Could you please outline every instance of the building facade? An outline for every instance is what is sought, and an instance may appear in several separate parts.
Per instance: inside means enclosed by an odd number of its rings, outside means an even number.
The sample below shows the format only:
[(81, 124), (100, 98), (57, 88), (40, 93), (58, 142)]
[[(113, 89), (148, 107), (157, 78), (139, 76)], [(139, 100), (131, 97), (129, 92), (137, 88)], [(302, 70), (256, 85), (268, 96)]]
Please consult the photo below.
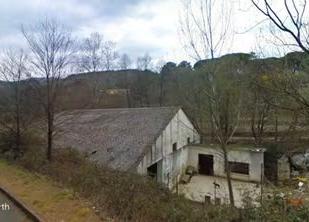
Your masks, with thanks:
[(163, 130), (160, 133), (138, 166), (137, 172), (141, 174), (147, 174), (155, 177), (158, 182), (166, 185), (171, 188), (172, 188), (175, 183), (185, 171), (188, 161), (188, 146), (191, 144), (197, 144), (201, 141), (198, 133), (194, 126), (181, 108), (177, 112)]
[[(63, 112), (55, 116), (58, 135), (55, 138), (55, 146), (62, 148), (71, 147), (83, 153), (98, 164), (121, 171), (129, 171), (153, 177), (158, 182), (172, 189), (179, 184), (188, 167), (192, 168), (201, 178), (192, 187), (193, 192), (198, 194), (196, 200), (202, 200), (209, 190), (204, 184), (209, 182), (211, 177), (225, 177), (226, 173), (223, 155), (219, 147), (214, 145), (201, 145), (199, 133), (184, 111), (179, 107), (150, 107), (146, 108), (105, 109), (89, 110), (76, 110)], [(238, 180), (259, 183), (264, 175), (264, 149), (255, 149), (249, 146), (229, 145), (228, 157), (231, 168), (232, 178)], [(193, 179), (199, 178), (193, 175)], [(226, 194), (225, 190), (222, 194)]]
[[(265, 149), (259, 149), (253, 148), (249, 146), (239, 145), (232, 145), (229, 147), (228, 156), (229, 163), (231, 170), (231, 176), (233, 179), (237, 179), (246, 181), (259, 182), (261, 181), (261, 177), (264, 173), (264, 153)], [(188, 165), (194, 167), (198, 173), (204, 175), (225, 177), (226, 175), (223, 153), (218, 145), (192, 145), (187, 148), (189, 152), (188, 159)]]

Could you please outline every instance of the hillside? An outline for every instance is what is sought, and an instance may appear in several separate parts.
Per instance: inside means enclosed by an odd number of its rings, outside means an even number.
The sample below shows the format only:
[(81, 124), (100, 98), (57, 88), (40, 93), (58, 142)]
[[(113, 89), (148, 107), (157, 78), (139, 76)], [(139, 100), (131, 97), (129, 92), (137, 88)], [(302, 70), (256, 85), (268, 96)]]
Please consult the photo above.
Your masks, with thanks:
[[(244, 89), (250, 97), (257, 92), (263, 97), (271, 99), (274, 97), (268, 97), (266, 92), (261, 93), (258, 87), (261, 78), (267, 78), (274, 82), (278, 73), (283, 73), (287, 70), (293, 72), (298, 71), (307, 70), (308, 66), (308, 56), (300, 52), (293, 52), (281, 58), (256, 58), (254, 54), (239, 53), (229, 54), (213, 60), (202, 60), (195, 63), (192, 68), (188, 63), (184, 62), (177, 64), (169, 62), (164, 65), (160, 73), (155, 73), (151, 71), (142, 71), (133, 69), (72, 74), (61, 80), (62, 87), (58, 93), (55, 111), (90, 108), (117, 108), (134, 107), (157, 106), (182, 106), (188, 113), (195, 123), (206, 136), (209, 132), (209, 124), (205, 115), (207, 115), (207, 97), (203, 91), (207, 86), (207, 76), (210, 71), (215, 68), (228, 77), (237, 81), (247, 82)], [(41, 109), (38, 99), (44, 95), (43, 87), (38, 98), (37, 86), (44, 87), (44, 79), (28, 79), (20, 82), (27, 99), (22, 102), (38, 108), (29, 110), (36, 111), (35, 117), (40, 116)], [(276, 120), (282, 129), (287, 129), (292, 118), (292, 112), (281, 110), (279, 114), (280, 118)], [(239, 127), (242, 132), (237, 131), (237, 134), (243, 133), (250, 136), (249, 122), (244, 119), (243, 123)], [(282, 97), (280, 106), (292, 106), (296, 103), (290, 99)], [(269, 116), (269, 125), (270, 135), (274, 135), (274, 116)], [(8, 89), (7, 82), (0, 82), (0, 88), (1, 94), (6, 95)], [(7, 102), (4, 96), (0, 100), (0, 104)], [(302, 84), (308, 80), (304, 77)], [(244, 107), (245, 111), (248, 112), (248, 107)], [(252, 102), (252, 97), (247, 99)]]

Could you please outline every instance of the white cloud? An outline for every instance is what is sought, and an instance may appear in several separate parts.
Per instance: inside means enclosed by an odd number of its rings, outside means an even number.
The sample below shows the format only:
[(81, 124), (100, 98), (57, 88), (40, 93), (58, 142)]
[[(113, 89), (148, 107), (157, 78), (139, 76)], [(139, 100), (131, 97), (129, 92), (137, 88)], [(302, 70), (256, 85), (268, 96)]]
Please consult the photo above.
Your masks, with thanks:
[[(192, 60), (184, 51), (178, 35), (179, 21), (179, 12), (181, 8), (181, 0), (116, 0), (112, 1), (104, 0), (91, 0), (87, 1), (77, 0), (12, 0), (8, 1), (0, 0), (0, 47), (4, 47), (8, 45), (19, 45), (23, 42), (19, 34), (19, 28), (21, 23), (33, 23), (47, 16), (56, 18), (67, 25), (72, 27), (74, 33), (79, 37), (84, 37), (88, 35), (92, 32), (99, 32), (104, 34), (105, 38), (117, 42), (118, 48), (121, 52), (130, 54), (134, 57), (148, 53), (153, 57), (157, 59), (171, 60), (178, 62), (182, 60)], [(238, 3), (235, 5), (234, 26), (237, 32), (243, 32), (262, 19), (262, 16), (253, 8), (249, 4), (247, 0), (233, 0)], [(257, 28), (243, 34), (236, 34), (234, 37), (233, 46), (227, 51), (232, 52), (249, 52), (253, 50), (256, 43)]]
[[(162, 1), (143, 2), (131, 8), (132, 11), (129, 16), (122, 19), (110, 20), (107, 21), (103, 18), (99, 18), (83, 27), (79, 31), (79, 35), (84, 35), (94, 31), (97, 31), (103, 33), (105, 37), (118, 43), (118, 46), (121, 51), (126, 52), (135, 56), (141, 55), (145, 53), (149, 53), (154, 57), (158, 58), (159, 57), (165, 60), (182, 60), (174, 56), (177, 54), (183, 54), (178, 37), (177, 31), (178, 27), (178, 8), (179, 2), (174, 0)], [(180, 51), (179, 53), (175, 53), (175, 51)]]

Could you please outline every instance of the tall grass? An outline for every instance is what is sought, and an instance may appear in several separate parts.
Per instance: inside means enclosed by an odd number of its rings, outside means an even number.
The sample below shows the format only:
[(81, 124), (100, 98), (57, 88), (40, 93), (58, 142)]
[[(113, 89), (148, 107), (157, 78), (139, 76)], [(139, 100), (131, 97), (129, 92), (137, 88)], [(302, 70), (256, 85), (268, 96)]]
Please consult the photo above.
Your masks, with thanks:
[(237, 212), (226, 206), (218, 206), (206, 205), (191, 202), (183, 197), (172, 193), (164, 187), (158, 184), (150, 178), (136, 174), (132, 172), (122, 172), (109, 169), (103, 166), (96, 165), (92, 162), (87, 161), (82, 155), (71, 149), (57, 150), (54, 154), (54, 161), (50, 163), (45, 160), (44, 152), (38, 148), (27, 151), (21, 159), (15, 162), (28, 170), (47, 175), (66, 186), (71, 187), (75, 192), (91, 201), (103, 218), (106, 214), (117, 221), (138, 221), (143, 222), (180, 221), (189, 222), (212, 221), (216, 222), (233, 221), (233, 218), (237, 218)]

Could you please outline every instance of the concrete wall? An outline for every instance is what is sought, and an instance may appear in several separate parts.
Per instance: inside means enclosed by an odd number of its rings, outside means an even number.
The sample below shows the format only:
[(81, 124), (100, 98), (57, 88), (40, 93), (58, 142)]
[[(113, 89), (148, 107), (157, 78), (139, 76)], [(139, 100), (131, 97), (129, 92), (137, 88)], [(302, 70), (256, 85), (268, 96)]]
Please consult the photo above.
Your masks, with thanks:
[[(175, 184), (175, 181), (185, 169), (187, 165), (188, 154), (188, 150), (184, 148), (188, 145), (187, 139), (190, 138), (191, 143), (199, 143), (199, 136), (196, 130), (184, 112), (180, 109), (161, 133), (154, 143), (149, 151), (145, 156), (139, 165), (137, 169), (138, 173), (143, 174), (147, 174), (147, 168), (155, 163), (159, 163), (160, 167), (158, 167), (158, 182), (160, 182), (171, 187)], [(173, 144), (177, 142), (177, 151), (173, 153)]]
[(278, 158), (277, 165), (277, 177), (279, 181), (282, 181), (290, 179), (290, 175), (291, 173), (289, 159), (288, 160), (287, 156), (283, 155), (279, 160)]
[[(233, 150), (229, 151), (228, 157), (229, 161), (236, 162), (249, 163), (249, 175), (234, 173), (231, 174), (233, 179), (237, 179), (249, 181), (260, 181), (261, 179), (262, 168), (261, 164), (263, 164), (263, 152), (255, 152), (248, 150), (243, 149), (241, 150)], [(223, 154), (220, 149), (216, 147), (204, 146), (196, 146), (192, 145), (188, 147), (188, 161), (187, 165), (192, 166), (198, 170), (198, 155), (201, 154), (214, 155), (214, 175), (219, 176), (226, 176), (224, 165), (224, 161)]]

